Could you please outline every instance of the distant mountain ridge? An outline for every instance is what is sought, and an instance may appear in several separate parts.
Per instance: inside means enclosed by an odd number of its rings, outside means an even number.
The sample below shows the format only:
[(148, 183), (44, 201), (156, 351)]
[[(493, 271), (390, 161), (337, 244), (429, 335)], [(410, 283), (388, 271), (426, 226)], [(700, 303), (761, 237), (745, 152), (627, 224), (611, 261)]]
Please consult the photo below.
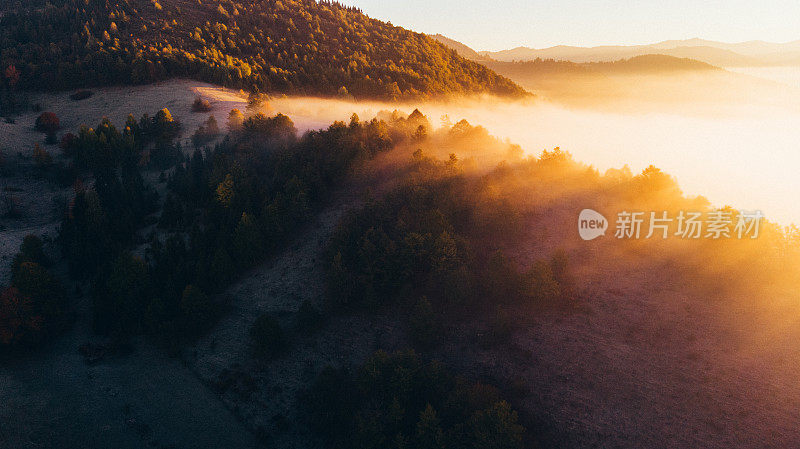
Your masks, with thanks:
[[(683, 109), (694, 112), (712, 110), (720, 104), (733, 104), (747, 98), (756, 101), (762, 93), (781, 96), (783, 87), (767, 80), (752, 78), (701, 60), (704, 56), (708, 60), (705, 41), (679, 42), (682, 46), (667, 51), (642, 46), (644, 54), (621, 58), (615, 58), (621, 53), (615, 50), (626, 47), (611, 47), (595, 48), (595, 57), (602, 52), (602, 60), (589, 62), (573, 62), (569, 58), (581, 60), (575, 56), (584, 49), (573, 47), (553, 47), (550, 53), (538, 53), (542, 56), (529, 60), (502, 61), (485, 57), (479, 61), (497, 73), (510, 79), (544, 99), (573, 107), (602, 110), (638, 112)], [(475, 52), (462, 44), (454, 45), (451, 39), (433, 36), (467, 57), (474, 57)], [(725, 49), (715, 49), (717, 55), (732, 55), (751, 64), (755, 58), (741, 55)], [(729, 62), (731, 57), (710, 59), (716, 62)], [(772, 49), (760, 45), (766, 51)], [(663, 43), (668, 48), (672, 43)]]
[(696, 38), (683, 40), (669, 40), (647, 45), (613, 45), (586, 47), (560, 45), (541, 49), (522, 47), (498, 51), (477, 51), (459, 42), (439, 34), (429, 36), (456, 51), (463, 57), (483, 63), (490, 60), (505, 62), (534, 60), (538, 58), (543, 60), (550, 59), (580, 63), (607, 62), (633, 58), (639, 56), (654, 54), (692, 59), (719, 67), (784, 66), (800, 65), (800, 40), (784, 43), (773, 43), (762, 41), (751, 41), (736, 43), (725, 43)]
[(485, 61), (491, 59), (480, 54), (465, 44), (449, 38), (441, 34), (428, 35), (433, 39), (452, 49), (456, 50), (459, 55), (465, 58), (475, 61)]
[(800, 40), (784, 43), (770, 43), (762, 41), (752, 41), (737, 43), (725, 43), (696, 38), (685, 40), (670, 40), (648, 45), (579, 47), (562, 45), (539, 49), (523, 47), (493, 52), (478, 52), (479, 55), (500, 61), (518, 61), (533, 60), (538, 58), (545, 59), (568, 60), (574, 62), (603, 62), (629, 58), (649, 54), (659, 54), (683, 58), (689, 58), (723, 67), (800, 65)]
[(656, 48), (667, 49), (682, 47), (711, 47), (730, 51), (747, 56), (760, 56), (784, 52), (793, 52), (800, 51), (800, 40), (783, 43), (773, 43), (760, 40), (755, 40), (736, 43), (728, 43), (697, 38), (682, 40), (669, 40), (650, 45), (650, 47)]

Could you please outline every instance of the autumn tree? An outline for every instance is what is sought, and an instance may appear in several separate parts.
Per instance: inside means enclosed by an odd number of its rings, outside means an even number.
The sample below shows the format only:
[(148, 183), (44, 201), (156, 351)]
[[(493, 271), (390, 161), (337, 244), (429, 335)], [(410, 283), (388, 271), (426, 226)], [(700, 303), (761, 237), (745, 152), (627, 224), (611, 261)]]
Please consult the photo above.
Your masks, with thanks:
[(180, 123), (175, 120), (174, 119), (169, 109), (165, 108), (156, 113), (156, 115), (153, 119), (154, 131), (157, 140), (166, 141), (174, 139), (178, 134), (180, 130)]
[(43, 317), (37, 311), (32, 299), (28, 296), (24, 295), (15, 287), (8, 287), (0, 292), (0, 348), (33, 344), (39, 340), (44, 323)]
[(50, 263), (44, 252), (42, 240), (31, 234), (23, 239), (19, 252), (14, 256), (11, 266), (11, 286), (0, 292), (0, 347), (28, 346), (39, 342), (58, 327), (63, 321), (63, 316), (66, 305), (66, 294), (60, 282), (44, 267)]
[(7, 66), (5, 70), (4, 75), (9, 86), (9, 87), (13, 89), (19, 81), (21, 74), (13, 64), (12, 64)]
[(12, 272), (12, 286), (18, 289), (21, 294), (31, 298), (40, 313), (47, 318), (52, 318), (60, 315), (63, 309), (65, 297), (65, 293), (59, 281), (44, 267), (34, 262), (23, 262)]
[(38, 116), (35, 123), (35, 128), (36, 130), (46, 134), (49, 136), (55, 134), (60, 128), (60, 121), (58, 117), (54, 113), (50, 112), (44, 112)]
[(244, 115), (240, 110), (236, 109), (232, 109), (228, 116), (227, 124), (229, 131), (233, 132), (241, 130), (245, 119)]

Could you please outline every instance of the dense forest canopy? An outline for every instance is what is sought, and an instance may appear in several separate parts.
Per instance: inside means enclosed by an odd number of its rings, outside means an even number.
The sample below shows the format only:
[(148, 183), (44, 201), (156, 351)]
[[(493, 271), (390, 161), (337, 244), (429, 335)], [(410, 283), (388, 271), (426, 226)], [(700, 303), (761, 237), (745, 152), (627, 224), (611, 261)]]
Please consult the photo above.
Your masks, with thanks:
[(524, 90), (509, 80), (474, 62), (467, 60), (427, 36), (367, 17), (360, 10), (335, 3), (309, 0), (123, 0), (112, 2), (105, 0), (56, 0), (48, 3), (9, 2), (0, 13), (0, 64), (4, 91), (13, 88), (66, 89), (89, 85), (145, 83), (176, 76), (190, 77), (231, 87), (274, 92), (396, 99), (484, 93), (510, 97), (525, 96)]

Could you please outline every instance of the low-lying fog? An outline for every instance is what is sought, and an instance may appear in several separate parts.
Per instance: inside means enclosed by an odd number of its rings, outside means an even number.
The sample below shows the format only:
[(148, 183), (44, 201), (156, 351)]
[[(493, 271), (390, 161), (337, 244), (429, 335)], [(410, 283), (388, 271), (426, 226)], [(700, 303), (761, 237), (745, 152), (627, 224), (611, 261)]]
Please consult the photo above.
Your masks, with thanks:
[[(559, 147), (572, 153), (576, 160), (590, 164), (602, 171), (627, 164), (635, 173), (652, 164), (675, 176), (687, 195), (703, 195), (717, 206), (730, 205), (739, 209), (763, 211), (769, 219), (783, 224), (800, 223), (800, 202), (796, 201), (800, 186), (800, 95), (796, 89), (764, 77), (756, 81), (759, 70), (755, 69), (748, 74), (756, 85), (767, 83), (772, 86), (770, 96), (758, 95), (758, 101), (751, 101), (753, 91), (740, 97), (744, 100), (727, 104), (713, 103), (713, 109), (701, 108), (696, 109), (662, 107), (653, 111), (652, 105), (643, 105), (640, 112), (615, 113), (605, 110), (570, 108), (540, 100), (523, 103), (484, 101), (396, 105), (368, 102), (304, 98), (278, 98), (270, 101), (270, 113), (281, 112), (291, 117), (300, 131), (325, 127), (335, 120), (348, 120), (353, 111), (363, 119), (373, 118), (380, 110), (398, 110), (409, 114), (416, 106), (436, 125), (465, 119), (474, 125), (484, 126), (492, 134), (521, 145), (526, 152), (536, 155), (545, 149)], [(228, 95), (218, 91), (202, 89), (200, 93), (209, 97)], [(686, 98), (685, 104), (690, 104), (695, 100)], [(736, 92), (726, 92), (736, 98)]]
[[(420, 110), (436, 124), (446, 114), (453, 123), (461, 119), (484, 126), (493, 134), (519, 144), (528, 152), (534, 154), (557, 146), (572, 153), (576, 159), (592, 165), (602, 171), (627, 164), (635, 172), (653, 164), (673, 175), (687, 194), (705, 196), (715, 205), (731, 205), (740, 209), (761, 210), (771, 219), (785, 224), (800, 223), (800, 202), (796, 201), (800, 186), (800, 145), (798, 141), (800, 126), (800, 112), (789, 115), (754, 110), (727, 117), (678, 116), (665, 113), (636, 116), (565, 109), (554, 105), (542, 104), (475, 103), (471, 105), (420, 104)], [(271, 102), (274, 109), (291, 117), (299, 129), (322, 128), (334, 120), (346, 120), (354, 111), (362, 118), (372, 117), (382, 109), (394, 109), (387, 105), (345, 102), (341, 101), (288, 98)], [(409, 113), (414, 107), (406, 106), (404, 112)]]
[(727, 70), (738, 73), (774, 81), (795, 88), (800, 88), (800, 67), (742, 67), (738, 68), (728, 68)]

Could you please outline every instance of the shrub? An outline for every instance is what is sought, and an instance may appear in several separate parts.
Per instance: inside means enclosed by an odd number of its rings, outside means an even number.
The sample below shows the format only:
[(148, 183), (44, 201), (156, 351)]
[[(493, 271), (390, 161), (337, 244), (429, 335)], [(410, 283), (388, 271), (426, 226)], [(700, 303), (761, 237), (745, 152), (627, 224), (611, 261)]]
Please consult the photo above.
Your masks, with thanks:
[(12, 264), (12, 273), (16, 272), (24, 262), (33, 262), (43, 266), (48, 266), (50, 262), (43, 250), (43, 243), (41, 239), (33, 234), (29, 234), (23, 238), (23, 241), (20, 247), (20, 251), (14, 258)]
[(93, 94), (93, 92), (88, 90), (80, 90), (70, 95), (70, 99), (74, 101), (78, 101), (90, 98)]
[(195, 132), (192, 137), (193, 144), (197, 147), (204, 145), (216, 138), (221, 133), (215, 118), (212, 114)]
[(256, 355), (262, 358), (274, 358), (285, 350), (287, 343), (284, 332), (279, 323), (272, 317), (268, 314), (263, 314), (257, 318), (250, 331), (251, 342)]
[(36, 130), (46, 134), (52, 134), (56, 132), (60, 129), (60, 121), (58, 117), (54, 113), (50, 112), (44, 112), (36, 119), (35, 126)]
[(198, 96), (194, 101), (192, 105), (192, 112), (208, 112), (212, 110), (212, 107), (209, 101)]
[(37, 166), (44, 166), (48, 165), (52, 163), (52, 158), (48, 151), (40, 146), (37, 142), (34, 147), (33, 158)]

